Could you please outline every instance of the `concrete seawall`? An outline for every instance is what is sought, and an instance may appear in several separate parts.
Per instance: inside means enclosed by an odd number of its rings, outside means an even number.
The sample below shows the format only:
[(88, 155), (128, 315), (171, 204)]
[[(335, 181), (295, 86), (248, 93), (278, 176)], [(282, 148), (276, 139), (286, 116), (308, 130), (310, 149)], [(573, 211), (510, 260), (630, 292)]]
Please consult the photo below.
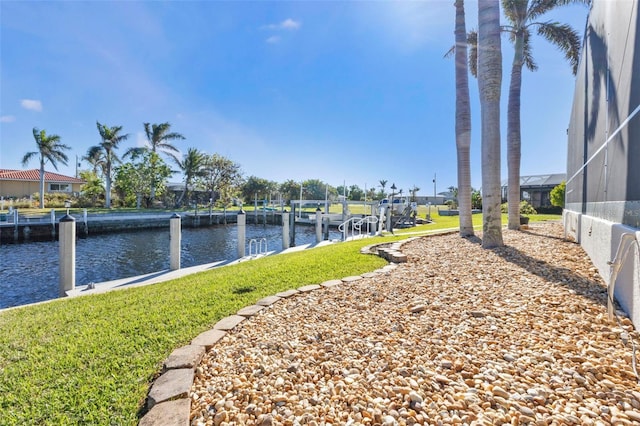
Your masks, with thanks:
[[(165, 212), (161, 213), (142, 213), (124, 214), (120, 213), (88, 215), (85, 222), (81, 215), (76, 218), (76, 235), (81, 238), (94, 234), (134, 231), (136, 230), (169, 228), (169, 221), (172, 213)], [(55, 223), (45, 222), (46, 218), (31, 218), (24, 221), (20, 221), (16, 224), (4, 222), (0, 224), (0, 243), (17, 243), (35, 241), (50, 241), (58, 239), (59, 225), (57, 221)], [(191, 212), (185, 213), (179, 213), (182, 218), (182, 227), (202, 227), (237, 223), (237, 211), (230, 212), (196, 213)], [(282, 225), (282, 214), (278, 212), (257, 213), (248, 212), (246, 222), (252, 224), (259, 224)]]

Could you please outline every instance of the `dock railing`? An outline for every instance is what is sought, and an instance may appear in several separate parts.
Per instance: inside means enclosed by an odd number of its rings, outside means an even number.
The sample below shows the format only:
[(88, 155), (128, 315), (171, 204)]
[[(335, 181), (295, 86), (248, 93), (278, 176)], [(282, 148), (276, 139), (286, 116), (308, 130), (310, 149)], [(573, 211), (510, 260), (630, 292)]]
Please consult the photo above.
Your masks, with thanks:
[[(371, 235), (377, 228), (378, 218), (375, 216), (366, 216), (364, 217), (352, 217), (339, 225), (338, 230), (343, 234), (343, 240), (362, 238)], [(362, 230), (366, 230), (364, 235)]]

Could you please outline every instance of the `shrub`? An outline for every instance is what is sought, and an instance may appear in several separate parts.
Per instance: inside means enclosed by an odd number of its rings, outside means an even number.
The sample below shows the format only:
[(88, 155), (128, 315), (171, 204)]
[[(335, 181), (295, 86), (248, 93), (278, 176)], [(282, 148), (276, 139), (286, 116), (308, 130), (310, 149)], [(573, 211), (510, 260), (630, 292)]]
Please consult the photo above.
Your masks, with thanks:
[[(523, 215), (533, 215), (537, 214), (537, 211), (526, 201), (524, 200), (520, 202), (520, 214)], [(501, 206), (501, 212), (504, 213), (508, 213), (508, 203), (503, 203)]]
[(550, 195), (550, 200), (552, 205), (559, 207), (564, 208), (565, 204), (566, 181), (562, 181), (562, 182), (551, 190)]

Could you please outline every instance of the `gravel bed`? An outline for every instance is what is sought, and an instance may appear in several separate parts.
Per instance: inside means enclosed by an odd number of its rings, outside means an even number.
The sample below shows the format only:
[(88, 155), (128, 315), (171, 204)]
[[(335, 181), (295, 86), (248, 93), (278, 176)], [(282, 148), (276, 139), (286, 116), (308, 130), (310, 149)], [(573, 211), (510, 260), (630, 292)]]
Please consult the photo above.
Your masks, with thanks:
[(191, 395), (191, 425), (379, 425), (448, 424), (493, 425), (497, 424), (574, 425), (640, 424), (640, 387), (633, 369), (632, 342), (639, 340), (628, 317), (621, 317), (618, 323), (607, 322), (605, 285), (583, 250), (575, 243), (564, 240), (560, 223), (543, 223), (520, 232), (504, 231), (505, 248), (483, 250), (478, 238), (464, 239), (454, 235), (419, 238), (402, 246), (409, 262), (365, 278), (281, 300), (238, 326), (212, 348), (197, 369)]

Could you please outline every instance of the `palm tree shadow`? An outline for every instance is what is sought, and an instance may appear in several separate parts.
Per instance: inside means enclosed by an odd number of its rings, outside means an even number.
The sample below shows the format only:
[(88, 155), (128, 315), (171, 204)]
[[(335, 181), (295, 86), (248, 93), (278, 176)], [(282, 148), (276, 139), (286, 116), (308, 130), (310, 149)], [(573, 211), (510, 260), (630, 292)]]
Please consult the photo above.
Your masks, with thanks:
[(551, 239), (564, 242), (566, 243), (570, 242), (574, 242), (574, 240), (563, 237), (559, 237), (551, 235), (541, 232), (537, 232), (532, 228), (528, 228), (530, 229), (523, 229), (519, 231), (522, 232), (522, 233), (538, 237), (544, 238)]
[[(493, 249), (494, 252), (505, 260), (518, 266), (532, 274), (538, 276), (551, 283), (556, 284), (574, 291), (576, 294), (589, 299), (598, 304), (605, 306), (607, 305), (607, 288), (601, 282), (588, 278), (577, 273), (571, 269), (554, 265), (548, 262), (540, 260), (530, 256), (515, 248), (510, 246), (504, 246)], [(546, 236), (550, 238), (558, 238), (552, 237)]]

